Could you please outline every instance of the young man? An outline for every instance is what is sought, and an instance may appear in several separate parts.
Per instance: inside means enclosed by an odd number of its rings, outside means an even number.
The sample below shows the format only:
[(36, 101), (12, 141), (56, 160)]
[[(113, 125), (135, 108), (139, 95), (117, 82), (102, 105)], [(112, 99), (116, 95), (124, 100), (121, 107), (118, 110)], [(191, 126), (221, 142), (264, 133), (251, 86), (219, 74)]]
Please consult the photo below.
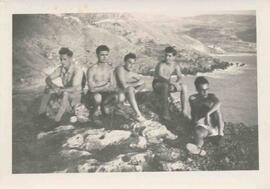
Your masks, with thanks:
[[(186, 115), (186, 99), (187, 89), (186, 85), (185, 85), (180, 82), (181, 80), (182, 75), (180, 66), (176, 61), (175, 63), (176, 54), (176, 50), (172, 47), (168, 46), (170, 47), (165, 48), (165, 61), (159, 62), (155, 69), (155, 76), (152, 84), (153, 86), (154, 92), (160, 96), (160, 99), (163, 111), (161, 112), (162, 114), (162, 118), (166, 120), (171, 120), (169, 112), (169, 104), (168, 97), (170, 96), (170, 92), (179, 92), (181, 103), (182, 111), (183, 115)], [(174, 73), (177, 77), (176, 80), (172, 77)]]
[(221, 112), (220, 108), (221, 104), (218, 98), (212, 93), (208, 93), (209, 88), (209, 84), (208, 80), (204, 77), (197, 77), (195, 81), (195, 85), (197, 92), (197, 94), (190, 95), (189, 99), (191, 110), (191, 116), (195, 131), (195, 145), (189, 143), (186, 147), (191, 153), (196, 154), (204, 155), (207, 153), (201, 149), (204, 143), (204, 139), (207, 137), (214, 136), (216, 140), (220, 140), (223, 135), (224, 123)]
[(119, 97), (123, 94), (125, 95), (125, 96), (128, 100), (133, 110), (135, 111), (136, 115), (136, 120), (140, 122), (145, 121), (145, 119), (141, 113), (138, 107), (137, 102), (135, 97), (135, 93), (143, 89), (145, 85), (144, 86), (144, 82), (141, 77), (141, 76), (136, 73), (132, 71), (133, 67), (136, 62), (136, 55), (132, 53), (128, 53), (124, 58), (124, 66), (120, 66), (116, 68), (115, 73), (117, 84), (121, 91)]
[(96, 53), (98, 60), (98, 62), (94, 65), (89, 68), (87, 72), (87, 80), (90, 97), (93, 98), (95, 104), (94, 116), (98, 116), (102, 114), (102, 110), (104, 114), (108, 112), (104, 109), (104, 105), (105, 105), (111, 92), (115, 92), (116, 90), (115, 84), (113, 77), (113, 69), (111, 65), (109, 63), (109, 55), (110, 49), (105, 45), (101, 45), (96, 49)]
[[(70, 49), (62, 47), (59, 51), (61, 65), (51, 74), (47, 77), (45, 81), (47, 85), (46, 90), (45, 88), (45, 93), (42, 99), (41, 104), (39, 111), (39, 115), (45, 113), (49, 102), (52, 96), (53, 95), (57, 94), (57, 96), (62, 97), (59, 109), (54, 119), (57, 122), (61, 121), (62, 116), (66, 111), (70, 111), (75, 105), (81, 103), (81, 95), (83, 72), (80, 66), (75, 65), (72, 59), (73, 53)], [(62, 81), (63, 87), (61, 87), (52, 82), (53, 80), (60, 77)]]

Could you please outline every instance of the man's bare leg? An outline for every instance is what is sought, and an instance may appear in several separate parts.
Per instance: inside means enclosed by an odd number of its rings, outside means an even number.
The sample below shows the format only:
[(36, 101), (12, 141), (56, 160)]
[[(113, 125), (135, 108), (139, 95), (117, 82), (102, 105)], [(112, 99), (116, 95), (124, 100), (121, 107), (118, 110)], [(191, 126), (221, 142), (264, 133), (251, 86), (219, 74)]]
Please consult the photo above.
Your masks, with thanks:
[(69, 95), (66, 91), (65, 93), (64, 91), (63, 96), (60, 107), (57, 114), (55, 118), (56, 123), (57, 122), (61, 121), (63, 115), (66, 111), (69, 105)]
[(102, 96), (100, 93), (94, 93), (94, 97), (93, 95), (95, 103), (95, 109), (93, 114), (94, 116), (98, 116), (101, 115), (101, 110)]
[(224, 122), (222, 114), (220, 108), (217, 110), (218, 123), (218, 127), (219, 135), (222, 136), (224, 135)]
[(137, 102), (135, 96), (135, 89), (132, 87), (128, 87), (126, 93), (127, 98), (131, 106), (137, 115), (137, 117), (143, 121), (145, 119), (142, 115), (138, 107)]
[(198, 126), (200, 127), (196, 127), (195, 134), (195, 144), (200, 148), (203, 146), (204, 142), (204, 138), (207, 137), (208, 132), (205, 128)]
[(186, 104), (187, 100), (186, 101), (187, 97), (187, 86), (183, 84), (181, 84), (181, 88), (180, 95), (181, 103), (182, 111), (183, 115), (187, 116)]
[(51, 94), (49, 93), (45, 93), (42, 98), (41, 100), (41, 104), (39, 110), (38, 114), (39, 112), (39, 116), (40, 115), (46, 112), (47, 107), (50, 99), (51, 98)]

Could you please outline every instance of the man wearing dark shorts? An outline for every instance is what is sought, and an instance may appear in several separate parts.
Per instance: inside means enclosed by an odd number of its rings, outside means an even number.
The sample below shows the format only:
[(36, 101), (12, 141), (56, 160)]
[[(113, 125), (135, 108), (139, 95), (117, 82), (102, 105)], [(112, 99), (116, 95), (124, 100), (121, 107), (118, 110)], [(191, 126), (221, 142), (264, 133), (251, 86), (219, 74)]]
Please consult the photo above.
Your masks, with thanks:
[(136, 115), (135, 119), (140, 122), (145, 121), (144, 117), (140, 111), (135, 97), (136, 92), (141, 91), (144, 87), (144, 82), (139, 74), (136, 73), (132, 71), (134, 65), (136, 61), (136, 55), (132, 53), (128, 53), (124, 58), (124, 60), (125, 64), (122, 66), (118, 66), (115, 71), (115, 75), (118, 87), (119, 87), (121, 92), (119, 96), (123, 96), (126, 97), (130, 104)]
[(102, 114), (102, 112), (106, 114), (109, 112), (105, 109), (105, 105), (109, 100), (109, 98), (111, 98), (113, 93), (116, 93), (116, 86), (114, 77), (113, 72), (113, 68), (109, 63), (109, 58), (108, 60), (110, 49), (105, 45), (101, 45), (96, 49), (96, 53), (98, 60), (98, 62), (94, 65), (89, 68), (87, 72), (87, 80), (89, 93), (88, 94), (90, 97), (94, 102), (94, 111), (93, 116), (96, 117)]
[[(179, 64), (175, 61), (176, 53), (177, 53), (175, 49), (173, 47), (169, 46), (170, 47), (165, 48), (165, 61), (159, 62), (155, 69), (155, 76), (152, 84), (154, 91), (160, 98), (162, 109), (161, 115), (164, 120), (171, 120), (169, 110), (169, 103), (168, 98), (170, 97), (170, 93), (173, 92), (179, 92), (181, 103), (182, 111), (183, 115), (187, 115), (186, 110), (186, 99), (187, 89), (186, 85), (182, 84), (180, 81), (182, 77), (181, 69)], [(175, 73), (177, 77), (176, 80), (172, 77)]]

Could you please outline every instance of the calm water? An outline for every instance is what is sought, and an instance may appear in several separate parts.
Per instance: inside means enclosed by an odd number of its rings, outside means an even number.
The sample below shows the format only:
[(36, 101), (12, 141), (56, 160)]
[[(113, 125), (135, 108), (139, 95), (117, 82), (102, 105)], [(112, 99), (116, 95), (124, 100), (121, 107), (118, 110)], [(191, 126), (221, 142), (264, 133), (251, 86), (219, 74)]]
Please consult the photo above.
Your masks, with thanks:
[[(230, 68), (225, 71), (217, 71), (213, 73), (205, 74), (205, 76), (209, 79), (210, 85), (210, 91), (215, 93), (222, 102), (222, 109), (225, 121), (230, 122), (242, 122), (248, 125), (258, 125), (257, 100), (257, 56), (223, 56), (218, 58), (228, 61), (245, 63), (247, 66), (240, 68)], [(193, 84), (195, 77), (189, 76), (191, 77), (185, 77), (184, 81), (186, 82), (189, 88), (189, 94), (194, 93), (195, 91)]]
[[(231, 62), (239, 62), (247, 65), (243, 67), (231, 67), (226, 70), (218, 70), (213, 73), (201, 74), (197, 74), (206, 76), (210, 83), (210, 92), (215, 93), (217, 97), (221, 100), (222, 104), (222, 110), (225, 122), (233, 122), (237, 123), (241, 122), (246, 124), (250, 126), (258, 124), (257, 103), (257, 59), (256, 55), (248, 55), (244, 56), (219, 56), (220, 59)], [(195, 76), (187, 76), (183, 78), (183, 82), (187, 84), (188, 88), (188, 96), (196, 92), (193, 82), (194, 83)], [(152, 78), (147, 77), (146, 80), (147, 88), (151, 88), (151, 84)]]

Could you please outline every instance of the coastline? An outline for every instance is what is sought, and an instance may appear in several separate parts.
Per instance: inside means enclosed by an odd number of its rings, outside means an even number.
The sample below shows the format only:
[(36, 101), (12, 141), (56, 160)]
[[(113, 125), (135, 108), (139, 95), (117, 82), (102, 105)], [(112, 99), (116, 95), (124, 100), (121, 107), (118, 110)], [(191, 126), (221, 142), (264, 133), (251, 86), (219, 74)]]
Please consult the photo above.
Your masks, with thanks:
[(235, 56), (257, 56), (257, 52), (253, 52), (255, 53), (231, 53), (217, 54), (209, 54), (210, 56), (215, 57), (220, 57)]

